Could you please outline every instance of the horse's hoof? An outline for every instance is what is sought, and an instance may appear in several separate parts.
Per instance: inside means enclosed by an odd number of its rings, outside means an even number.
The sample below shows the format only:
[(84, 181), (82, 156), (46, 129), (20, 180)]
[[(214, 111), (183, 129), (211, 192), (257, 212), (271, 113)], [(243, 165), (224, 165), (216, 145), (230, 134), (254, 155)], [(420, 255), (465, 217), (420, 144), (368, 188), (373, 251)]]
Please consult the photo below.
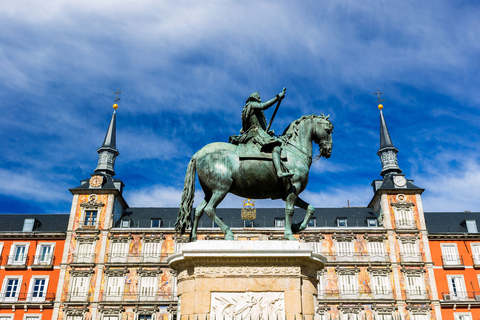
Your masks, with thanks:
[(225, 240), (234, 240), (234, 236), (232, 235), (226, 235), (225, 238)]
[(285, 234), (285, 239), (291, 241), (299, 241), (292, 235), (294, 234)]

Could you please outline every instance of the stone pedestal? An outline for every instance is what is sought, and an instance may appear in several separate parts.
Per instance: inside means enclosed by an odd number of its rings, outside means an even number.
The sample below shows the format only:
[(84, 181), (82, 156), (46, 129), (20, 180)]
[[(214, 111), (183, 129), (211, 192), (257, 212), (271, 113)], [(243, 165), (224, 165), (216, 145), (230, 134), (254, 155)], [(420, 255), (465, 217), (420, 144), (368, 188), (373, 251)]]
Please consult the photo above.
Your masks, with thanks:
[(212, 240), (185, 244), (182, 248), (182, 252), (169, 257), (168, 262), (171, 268), (177, 272), (177, 294), (179, 298), (179, 320), (228, 320), (232, 319), (275, 320), (313, 319), (316, 306), (317, 286), (317, 272), (325, 266), (326, 258), (313, 252), (312, 245), (291, 241), (224, 241)]

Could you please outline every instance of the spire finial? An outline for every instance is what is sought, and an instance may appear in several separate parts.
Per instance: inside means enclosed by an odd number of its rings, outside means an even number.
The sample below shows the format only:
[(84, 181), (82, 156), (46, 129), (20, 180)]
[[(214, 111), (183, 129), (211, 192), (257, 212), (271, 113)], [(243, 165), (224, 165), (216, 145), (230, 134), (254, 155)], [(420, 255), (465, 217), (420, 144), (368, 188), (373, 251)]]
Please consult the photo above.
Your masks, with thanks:
[(383, 94), (384, 93), (379, 92), (379, 90), (377, 86), (377, 91), (376, 93), (372, 93), (378, 96), (378, 98), (377, 102), (379, 103), (378, 105), (378, 109), (381, 110), (383, 109), (383, 105), (380, 103), (386, 99), (383, 99), (379, 96)]
[(114, 111), (115, 110), (118, 108), (118, 104), (116, 102), (120, 101), (119, 93), (120, 94), (124, 93), (122, 92), (120, 92), (119, 87), (116, 92), (114, 92), (112, 93), (116, 95), (113, 106)]

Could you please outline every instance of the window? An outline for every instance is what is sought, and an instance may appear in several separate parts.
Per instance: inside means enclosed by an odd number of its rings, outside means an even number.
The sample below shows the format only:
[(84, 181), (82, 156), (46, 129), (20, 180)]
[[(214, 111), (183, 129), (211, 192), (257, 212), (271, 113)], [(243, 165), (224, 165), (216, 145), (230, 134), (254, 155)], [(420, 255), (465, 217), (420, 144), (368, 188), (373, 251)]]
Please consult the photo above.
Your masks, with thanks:
[(10, 253), (8, 261), (8, 265), (25, 265), (27, 257), (29, 245), (27, 244), (13, 244), (11, 247)]
[(308, 227), (316, 227), (316, 218), (313, 218), (309, 219), (308, 223)]
[(26, 219), (25, 218), (23, 227), (22, 232), (29, 232), (33, 231), (35, 220), (36, 219)]
[(472, 320), (472, 318), (471, 313), (454, 313), (454, 319), (457, 320)]
[(474, 265), (480, 265), (480, 243), (472, 243), (471, 246), (473, 259)]
[(52, 263), (53, 252), (54, 246), (53, 244), (39, 244), (36, 249), (36, 253), (35, 257), (34, 264), (39, 265), (51, 265)]
[(88, 276), (76, 275), (72, 275), (72, 278), (70, 292), (70, 299), (74, 301), (83, 301), (87, 299), (88, 293), (89, 288), (90, 280)]
[(430, 315), (424, 314), (413, 314), (412, 316), (412, 320), (430, 320), (432, 319), (428, 316)]
[(407, 275), (406, 280), (406, 284), (407, 284), (406, 288), (407, 298), (412, 299), (420, 299), (425, 298), (425, 294), (423, 276), (420, 274), (413, 274), (411, 275)]
[(342, 312), (341, 319), (342, 320), (359, 320), (361, 319), (359, 314), (358, 313), (350, 312)]
[(94, 252), (94, 243), (92, 242), (81, 242), (78, 244), (77, 259), (73, 262), (82, 263), (92, 263), (95, 255)]
[(39, 320), (41, 319), (41, 315), (31, 315), (27, 314), (26, 316), (25, 314), (24, 320)]
[(285, 226), (285, 218), (275, 218), (274, 220), (275, 228), (284, 228)]
[(37, 302), (41, 302), (45, 301), (46, 294), (48, 285), (48, 277), (35, 277), (31, 279), (29, 289), (28, 299), (31, 301)]
[(337, 218), (337, 226), (340, 227), (347, 227), (347, 218)]
[(79, 315), (67, 315), (67, 319), (65, 320), (84, 320), (84, 317)]
[(375, 218), (368, 218), (367, 221), (367, 226), (370, 227), (377, 227), (377, 219)]
[(254, 226), (254, 220), (244, 220), (244, 228), (253, 228)]
[(354, 254), (353, 256), (354, 250), (354, 242), (352, 241), (336, 241), (335, 243), (336, 255), (336, 259), (342, 261), (353, 261), (354, 259)]
[(476, 220), (472, 219), (468, 219), (466, 220), (465, 220), (468, 234), (469, 233), (478, 233), (478, 232), (476, 224)]
[(152, 320), (152, 315), (138, 315), (138, 320)]
[(11, 320), (13, 319), (13, 315), (0, 315), (0, 320)]
[(129, 228), (131, 224), (131, 221), (129, 220), (121, 220), (121, 228)]
[(96, 225), (97, 219), (97, 215), (98, 211), (96, 210), (86, 210), (85, 213), (84, 226), (90, 227), (94, 227)]
[(162, 220), (160, 219), (151, 219), (151, 227), (153, 228), (157, 228), (161, 227), (161, 224)]
[(392, 294), (389, 277), (388, 278), (388, 274), (374, 274), (372, 277), (372, 290), (375, 297), (376, 298), (389, 298), (393, 295)]
[(161, 258), (161, 249), (162, 243), (159, 241), (151, 241), (145, 242), (144, 240), (142, 252), (143, 250), (143, 256), (144, 262), (160, 262)]
[(125, 283), (124, 276), (109, 276), (107, 281), (107, 285), (105, 287), (105, 291), (106, 299), (110, 300), (114, 300), (117, 301), (122, 300), (123, 295), (124, 281)]
[(416, 239), (404, 239), (399, 241), (401, 241), (401, 247), (402, 261), (405, 262), (419, 262), (421, 257), (419, 253), (418, 243), (417, 245)]
[(442, 256), (444, 266), (457, 266), (462, 264), (460, 260), (459, 254), (457, 249), (457, 245), (453, 243), (454, 244), (441, 244)]
[(117, 315), (103, 315), (102, 320), (119, 320), (119, 316)]
[(378, 313), (374, 319), (377, 320), (377, 319), (380, 320), (392, 320), (394, 319), (392, 313)]
[(340, 290), (341, 298), (356, 298), (357, 296), (358, 288), (357, 279), (356, 275), (348, 274), (340, 274), (339, 276)]
[(415, 227), (415, 223), (413, 215), (412, 207), (406, 206), (397, 206), (395, 209), (396, 228), (407, 229), (413, 228)]
[(112, 243), (111, 257), (110, 261), (113, 262), (126, 262), (128, 257), (129, 247), (129, 243), (124, 241), (120, 242), (116, 241)]
[(18, 297), (22, 280), (22, 278), (20, 277), (6, 277), (4, 280), (2, 290), (2, 296), (4, 297), (4, 301), (7, 302), (14, 302), (18, 300)]
[(464, 279), (462, 275), (447, 275), (448, 287), (449, 285), (450, 298), (453, 300), (457, 299), (458, 300), (464, 300), (467, 298), (467, 294)]
[(142, 276), (140, 280), (140, 282), (139, 293), (141, 298), (140, 300), (146, 299), (151, 300), (155, 299), (155, 297), (157, 292), (158, 282), (158, 278), (155, 276), (150, 276)]
[(373, 261), (386, 261), (387, 258), (385, 245), (383, 241), (369, 241), (367, 245), (369, 254), (370, 254), (370, 260)]

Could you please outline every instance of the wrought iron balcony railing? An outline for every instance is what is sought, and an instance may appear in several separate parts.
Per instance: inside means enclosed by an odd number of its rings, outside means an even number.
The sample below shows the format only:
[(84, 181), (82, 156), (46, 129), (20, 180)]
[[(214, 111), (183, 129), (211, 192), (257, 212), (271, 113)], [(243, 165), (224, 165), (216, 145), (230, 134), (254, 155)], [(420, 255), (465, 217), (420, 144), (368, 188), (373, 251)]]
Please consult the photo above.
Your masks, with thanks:
[(55, 261), (55, 257), (52, 255), (36, 255), (33, 257), (34, 262), (33, 262), (32, 266), (45, 266), (45, 267), (49, 266), (53, 266)]
[(356, 299), (354, 300), (361, 299), (393, 299), (393, 292), (390, 290), (319, 290), (318, 295), (318, 299), (326, 300), (335, 299)]
[(406, 290), (406, 298), (410, 300), (428, 300), (429, 298), (429, 292), (424, 290)]
[(83, 263), (88, 264), (95, 263), (96, 253), (90, 253), (86, 254), (82, 253), (79, 254), (74, 254), (72, 255), (73, 259), (72, 263), (76, 263), (81, 264)]
[(480, 301), (480, 291), (456, 291), (452, 292), (448, 291), (446, 292), (442, 292), (442, 297), (444, 302), (452, 301), (456, 302), (461, 301)]
[(341, 253), (320, 253), (327, 257), (328, 262), (334, 261), (341, 262), (390, 262), (389, 257), (387, 253), (379, 254), (364, 253), (350, 252), (345, 252)]
[(55, 299), (55, 293), (36, 292), (24, 293), (6, 292), (0, 294), (0, 303), (14, 303), (18, 302), (27, 303), (36, 303), (53, 302)]
[(5, 266), (12, 267), (23, 267), (27, 265), (29, 261), (29, 259), (28, 255), (24, 254), (17, 254), (15, 255), (7, 255), (7, 265)]
[(104, 293), (102, 301), (108, 302), (109, 301), (147, 301), (151, 302), (168, 301), (172, 301), (177, 299), (176, 296), (170, 293), (159, 292), (155, 293), (151, 292), (146, 293), (130, 292), (129, 293), (117, 294), (112, 294)]
[(419, 253), (415, 254), (402, 254), (401, 252), (400, 256), (401, 262), (406, 263), (419, 263), (423, 262), (423, 258), (422, 254)]
[(415, 229), (417, 228), (416, 221), (414, 220), (401, 219), (399, 220), (395, 220), (396, 228), (397, 229)]
[(69, 293), (67, 296), (67, 301), (74, 302), (85, 302), (89, 300), (90, 296), (89, 292), (88, 292), (78, 291), (80, 292)]
[(107, 254), (107, 262), (112, 263), (158, 263), (166, 260), (166, 259), (170, 254), (153, 255), (151, 254), (141, 253), (139, 254), (130, 254), (126, 255), (118, 254)]
[(458, 255), (442, 255), (443, 266), (446, 267), (462, 267), (464, 266), (463, 257)]

